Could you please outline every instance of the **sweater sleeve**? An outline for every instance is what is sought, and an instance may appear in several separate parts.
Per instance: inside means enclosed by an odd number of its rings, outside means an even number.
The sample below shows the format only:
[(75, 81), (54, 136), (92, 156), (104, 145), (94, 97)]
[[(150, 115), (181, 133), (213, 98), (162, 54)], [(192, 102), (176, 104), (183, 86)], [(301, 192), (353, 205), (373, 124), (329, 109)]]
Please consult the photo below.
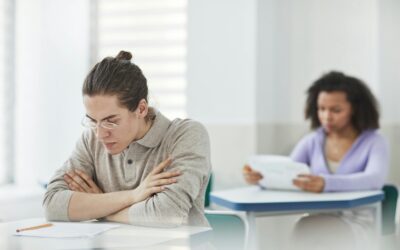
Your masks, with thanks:
[(300, 162), (305, 164), (310, 165), (310, 156), (311, 138), (312, 134), (305, 136), (297, 143), (295, 147), (292, 151), (290, 155), (290, 157), (293, 161)]
[(66, 172), (72, 169), (79, 169), (85, 172), (90, 176), (93, 177), (93, 158), (89, 152), (88, 141), (87, 139), (88, 133), (83, 133), (81, 137), (76, 144), (76, 146), (71, 156), (63, 165), (60, 169), (58, 169), (48, 184), (46, 193), (45, 193), (43, 201), (43, 206), (45, 211), (45, 215), (47, 220), (63, 221), (69, 221), (68, 212), (68, 208), (69, 202), (73, 192), (69, 188), (67, 184), (63, 178)]
[(183, 174), (177, 178), (178, 182), (168, 186), (166, 190), (156, 194), (146, 200), (132, 205), (129, 209), (129, 219), (131, 224), (150, 226), (154, 225), (161, 226), (172, 226), (184, 224), (188, 222), (189, 212), (194, 202), (199, 196), (203, 196), (203, 205), (204, 203), (204, 191), (207, 184), (211, 168), (210, 159), (210, 148), (208, 134), (204, 127), (199, 123), (191, 121), (185, 126), (181, 126), (172, 138), (171, 149), (170, 153), (173, 159), (173, 162), (167, 171), (173, 171), (178, 170)]
[(387, 143), (382, 136), (377, 136), (370, 150), (368, 159), (364, 171), (356, 173), (344, 175), (332, 175), (322, 174), (325, 180), (324, 192), (335, 191), (342, 191), (365, 190), (374, 190), (379, 189), (383, 186), (388, 172), (389, 164), (389, 148)]

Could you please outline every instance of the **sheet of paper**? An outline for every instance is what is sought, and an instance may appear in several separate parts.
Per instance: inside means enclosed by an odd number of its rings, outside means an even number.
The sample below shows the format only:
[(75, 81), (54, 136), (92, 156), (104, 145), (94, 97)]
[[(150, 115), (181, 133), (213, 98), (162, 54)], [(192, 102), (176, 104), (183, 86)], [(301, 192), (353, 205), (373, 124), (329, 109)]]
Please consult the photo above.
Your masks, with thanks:
[[(19, 232), (15, 232), (14, 235), (21, 236), (41, 237), (50, 238), (71, 238), (88, 237), (92, 237), (98, 234), (106, 231), (112, 229), (120, 227), (121, 225), (114, 223), (89, 222), (88, 222), (51, 222), (53, 225), (49, 227), (46, 227), (38, 229)], [(29, 225), (32, 226), (37, 226), (35, 225)]]
[[(145, 227), (114, 223), (106, 223), (102, 222), (100, 224), (117, 225), (117, 227), (102, 233), (99, 233), (93, 237), (65, 237), (64, 231), (63, 237), (34, 237), (16, 236), (15, 231), (16, 229), (29, 227), (38, 225), (48, 223), (44, 218), (34, 218), (6, 223), (0, 223), (0, 249), (19, 249), (40, 250), (47, 249), (58, 250), (107, 249), (111, 248), (126, 249), (170, 249), (174, 248), (174, 244), (178, 244), (178, 248), (189, 249), (192, 235), (200, 235), (211, 230), (211, 228), (206, 227), (180, 226), (172, 228)], [(71, 223), (74, 224), (82, 224), (80, 223)]]
[(292, 161), (289, 157), (272, 155), (257, 155), (249, 157), (249, 164), (254, 170), (258, 171), (263, 175), (263, 179), (258, 183), (263, 187), (269, 189), (297, 190), (300, 190), (291, 182), (300, 174), (310, 174), (309, 167), (305, 164), (297, 162)]

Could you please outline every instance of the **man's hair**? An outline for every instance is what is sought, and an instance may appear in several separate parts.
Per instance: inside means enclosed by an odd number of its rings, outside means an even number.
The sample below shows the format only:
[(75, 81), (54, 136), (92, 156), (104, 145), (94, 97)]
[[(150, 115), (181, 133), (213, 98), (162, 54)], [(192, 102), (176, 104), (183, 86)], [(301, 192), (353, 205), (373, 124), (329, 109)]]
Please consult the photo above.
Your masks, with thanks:
[(148, 92), (147, 81), (140, 68), (131, 62), (132, 55), (130, 52), (120, 51), (116, 57), (107, 57), (93, 67), (87, 76), (83, 84), (82, 93), (84, 95), (92, 96), (99, 95), (116, 95), (121, 105), (127, 108), (131, 111), (135, 111), (142, 99), (148, 100)]

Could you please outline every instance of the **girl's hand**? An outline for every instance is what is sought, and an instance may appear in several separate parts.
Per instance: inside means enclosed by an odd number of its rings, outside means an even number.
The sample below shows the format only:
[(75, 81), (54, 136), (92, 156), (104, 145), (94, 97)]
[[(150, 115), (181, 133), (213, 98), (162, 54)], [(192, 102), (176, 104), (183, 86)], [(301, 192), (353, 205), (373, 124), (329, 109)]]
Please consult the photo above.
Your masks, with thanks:
[(245, 180), (248, 184), (256, 185), (263, 177), (260, 172), (256, 171), (253, 170), (249, 165), (245, 165), (242, 170), (243, 175)]
[(324, 190), (325, 182), (324, 178), (320, 176), (304, 174), (300, 174), (297, 178), (293, 180), (293, 184), (301, 189), (305, 191), (317, 193), (321, 193)]

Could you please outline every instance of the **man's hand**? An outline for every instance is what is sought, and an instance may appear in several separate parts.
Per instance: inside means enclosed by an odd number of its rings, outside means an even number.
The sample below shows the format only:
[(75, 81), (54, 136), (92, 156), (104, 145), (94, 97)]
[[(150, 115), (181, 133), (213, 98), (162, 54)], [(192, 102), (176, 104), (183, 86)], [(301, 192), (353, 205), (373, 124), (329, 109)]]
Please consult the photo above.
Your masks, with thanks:
[(319, 193), (323, 191), (325, 185), (325, 181), (324, 178), (320, 176), (312, 175), (300, 174), (297, 178), (293, 180), (293, 184), (301, 189), (305, 191), (317, 193)]
[(243, 175), (245, 179), (248, 184), (256, 185), (263, 177), (260, 172), (256, 171), (253, 170), (249, 165), (245, 165), (242, 170)]
[(152, 195), (164, 191), (166, 188), (166, 186), (177, 182), (177, 180), (175, 177), (182, 175), (179, 171), (169, 172), (164, 172), (164, 169), (172, 164), (172, 159), (168, 158), (155, 167), (149, 174), (140, 184), (137, 188), (133, 190), (134, 194), (135, 203), (142, 201), (146, 199)]
[(103, 192), (89, 176), (84, 172), (80, 170), (76, 169), (77, 170), (72, 170), (67, 172), (64, 176), (64, 179), (72, 191), (82, 192), (89, 193), (103, 193)]

